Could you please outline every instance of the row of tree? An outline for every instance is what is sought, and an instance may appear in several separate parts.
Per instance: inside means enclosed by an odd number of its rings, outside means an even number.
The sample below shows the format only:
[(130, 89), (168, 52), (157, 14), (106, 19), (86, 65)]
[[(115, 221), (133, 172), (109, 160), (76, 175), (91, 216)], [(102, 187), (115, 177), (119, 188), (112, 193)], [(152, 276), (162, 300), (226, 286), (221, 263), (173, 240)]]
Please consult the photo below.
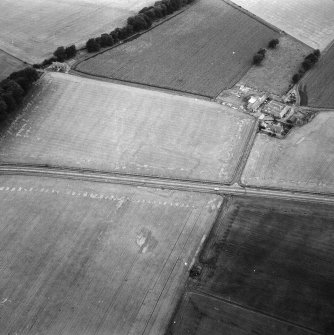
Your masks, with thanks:
[(303, 77), (305, 73), (309, 70), (317, 63), (319, 59), (321, 54), (319, 49), (316, 49), (311, 53), (306, 56), (299, 69), (297, 73), (294, 74), (292, 78), (292, 82), (295, 84), (299, 82), (299, 80)]
[(149, 7), (145, 7), (139, 11), (137, 15), (127, 18), (127, 25), (122, 28), (117, 28), (109, 33), (103, 33), (100, 37), (94, 38), (90, 38), (86, 43), (86, 47), (88, 52), (96, 52), (105, 47), (109, 47), (133, 35), (138, 33), (151, 27), (152, 22), (160, 19), (180, 9), (184, 6), (194, 1), (195, 0), (164, 0), (160, 1), (156, 1), (154, 5)]
[[(112, 31), (113, 32), (101, 34), (101, 36), (96, 38), (90, 38), (86, 43), (86, 48), (88, 52), (94, 52), (98, 51), (102, 48), (112, 46), (125, 39), (139, 32), (147, 29), (151, 27), (153, 21), (158, 20), (178, 10), (184, 6), (195, 1), (193, 0), (162, 0), (155, 2), (154, 6), (145, 7), (137, 13), (138, 14), (127, 19), (127, 25), (122, 28), (117, 28)], [(42, 63), (33, 65), (34, 68), (42, 68), (50, 65), (54, 62), (63, 62), (75, 56), (77, 52), (75, 45), (72, 45), (65, 48), (64, 46), (58, 47), (54, 52), (52, 57), (45, 59)]]
[(40, 68), (51, 65), (54, 62), (64, 62), (64, 61), (74, 57), (76, 55), (77, 51), (76, 47), (74, 44), (65, 48), (64, 46), (59, 47), (54, 51), (53, 56), (49, 58), (44, 60), (41, 64), (34, 64), (33, 67), (36, 68)]
[(22, 101), (24, 97), (29, 91), (32, 86), (33, 82), (37, 80), (39, 76), (38, 72), (32, 67), (28, 67), (22, 70), (14, 72), (9, 76), (5, 79), (0, 82), (0, 121), (3, 121), (7, 119), (11, 113), (13, 113), (17, 107)]

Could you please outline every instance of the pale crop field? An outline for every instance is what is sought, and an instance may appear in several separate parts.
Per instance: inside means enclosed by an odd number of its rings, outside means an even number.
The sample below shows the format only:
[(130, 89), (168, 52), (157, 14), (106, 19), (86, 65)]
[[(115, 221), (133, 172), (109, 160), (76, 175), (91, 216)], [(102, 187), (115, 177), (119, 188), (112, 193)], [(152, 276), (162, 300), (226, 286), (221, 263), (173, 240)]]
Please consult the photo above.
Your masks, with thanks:
[(334, 38), (334, 0), (320, 0), (322, 1), (313, 0), (233, 0), (233, 2), (264, 20), (305, 43), (313, 48), (323, 50)]
[(9, 55), (1, 50), (0, 51), (0, 81), (4, 79), (12, 73), (12, 72), (20, 70), (26, 67), (28, 65), (26, 65), (21, 61), (10, 55)]
[(122, 26), (126, 23), (126, 19), (138, 10), (155, 1), (149, 0), (127, 0), (123, 1), (119, 0), (11, 0), (0, 0), (0, 7), (1, 18), (0, 23), (0, 48), (17, 57), (31, 63), (41, 62), (44, 58), (51, 56), (53, 51), (59, 46), (85, 42), (90, 37), (95, 37), (102, 33), (111, 31), (118, 26)]
[(291, 83), (291, 79), (294, 73), (298, 72), (300, 66), (303, 61), (305, 56), (309, 54), (312, 50), (310, 47), (294, 39), (287, 35), (281, 35), (279, 38), (279, 44), (276, 49), (267, 49), (265, 58), (260, 66), (252, 66), (239, 83), (251, 87), (264, 91), (270, 92), (275, 94), (282, 95), (286, 93)]
[(0, 176), (0, 193), (1, 215), (0, 219), (1, 299), (1, 334), (69, 334), (73, 335), (92, 334), (100, 335), (111, 334), (163, 334), (166, 326), (181, 294), (188, 275), (189, 268), (197, 250), (216, 218), (222, 199), (218, 196), (172, 191), (140, 188), (117, 185), (64, 180), (53, 178), (22, 176)]
[(252, 117), (216, 103), (186, 97), (110, 83), (58, 73), (50, 73), (45, 76), (33, 92), (33, 96), (16, 120), (0, 140), (0, 162), (36, 164), (46, 164), (79, 168), (88, 168), (112, 172), (182, 179), (204, 180), (227, 183), (232, 181), (250, 137), (255, 129), (255, 123)]
[(213, 97), (217, 96), (221, 91), (234, 85), (250, 67), (254, 53), (260, 48), (266, 46), (269, 40), (278, 36), (277, 32), (273, 30), (221, 0), (198, 0), (184, 12), (132, 41), (107, 51), (79, 64), (76, 69), (84, 73), (151, 85)]
[(301, 191), (325, 193), (334, 193), (334, 149), (333, 145), (334, 137), (333, 129), (334, 125), (334, 114), (329, 112), (324, 112), (319, 114), (308, 124), (300, 128), (294, 128), (288, 136), (283, 140), (275, 139), (263, 134), (258, 134), (245, 168), (242, 178), (242, 183), (250, 186), (297, 190)]

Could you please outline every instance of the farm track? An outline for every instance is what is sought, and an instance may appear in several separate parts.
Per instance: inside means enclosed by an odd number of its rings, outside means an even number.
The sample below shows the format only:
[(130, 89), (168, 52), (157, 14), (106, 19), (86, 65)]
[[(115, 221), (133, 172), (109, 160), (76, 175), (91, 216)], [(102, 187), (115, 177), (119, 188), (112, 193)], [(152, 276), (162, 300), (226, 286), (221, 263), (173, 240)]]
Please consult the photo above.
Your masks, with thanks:
[(0, 167), (0, 175), (21, 175), (47, 177), (69, 179), (105, 183), (109, 183), (130, 185), (140, 187), (149, 187), (176, 190), (193, 192), (210, 193), (220, 195), (234, 195), (238, 196), (272, 198), (282, 200), (296, 200), (306, 202), (310, 202), (334, 204), (334, 196), (324, 194), (277, 190), (260, 188), (243, 187), (238, 184), (229, 185), (225, 185), (209, 182), (201, 182), (186, 180), (181, 180), (153, 177), (109, 173), (101, 171), (68, 168), (37, 166), (1, 164)]

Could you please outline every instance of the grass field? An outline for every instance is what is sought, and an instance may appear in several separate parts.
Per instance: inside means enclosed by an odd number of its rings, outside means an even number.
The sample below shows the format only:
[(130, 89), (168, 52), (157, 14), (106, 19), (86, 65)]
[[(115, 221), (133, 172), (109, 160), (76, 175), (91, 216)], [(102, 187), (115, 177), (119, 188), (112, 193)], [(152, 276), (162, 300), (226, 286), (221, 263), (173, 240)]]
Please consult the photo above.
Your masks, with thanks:
[(233, 2), (266, 21), (305, 43), (311, 47), (317, 49), (324, 49), (334, 38), (334, 0), (323, 0), (320, 2), (312, 0), (233, 0)]
[(223, 89), (231, 86), (241, 78), (251, 65), (253, 54), (261, 47), (265, 46), (269, 40), (279, 34), (221, 0), (199, 0), (183, 13), (129, 43), (120, 46), (81, 63), (77, 66), (77, 70), (98, 76), (103, 76), (157, 86), (204, 95), (212, 97), (218, 95)]
[(15, 5), (9, 0), (2, 0), (0, 3), (1, 21), (0, 26), (0, 48), (17, 57), (31, 63), (39, 62), (45, 58), (50, 56), (58, 46), (84, 42), (90, 37), (94, 37), (105, 32), (109, 32), (115, 28), (123, 25), (128, 17), (137, 10), (155, 1), (149, 0), (128, 0), (126, 1), (116, 0), (15, 0)]
[(69, 334), (73, 335), (108, 334), (163, 334), (182, 290), (190, 264), (203, 237), (209, 230), (216, 217), (222, 198), (210, 195), (142, 188), (40, 177), (18, 176), (0, 176), (0, 189), (1, 216), (0, 220), (1, 298), (1, 334)]
[(0, 51), (0, 81), (4, 79), (12, 73), (12, 72), (20, 70), (27, 66), (21, 61), (9, 55), (1, 50)]
[(334, 108), (334, 96), (333, 92), (334, 88), (334, 83), (333, 79), (334, 75), (334, 45), (333, 45), (320, 60), (314, 69), (310, 71), (310, 72), (301, 83), (307, 94), (308, 105), (316, 107)]
[(311, 52), (313, 49), (287, 35), (282, 35), (278, 38), (280, 42), (277, 48), (273, 50), (269, 49), (267, 50), (265, 59), (260, 66), (252, 66), (250, 69), (240, 81), (239, 83), (249, 87), (253, 87), (262, 91), (266, 91), (280, 95), (285, 94), (289, 88), (293, 74), (297, 72), (305, 56)]
[(263, 134), (258, 134), (245, 168), (242, 178), (242, 183), (250, 186), (289, 189), (311, 192), (328, 193), (334, 193), (334, 171), (333, 167), (334, 157), (334, 150), (333, 146), (334, 136), (333, 130), (334, 124), (334, 113), (320, 113), (308, 124), (300, 128), (294, 128), (288, 136), (283, 140), (276, 139)]
[(254, 130), (254, 119), (249, 116), (218, 104), (191, 98), (167, 94), (156, 91), (146, 90), (68, 75), (53, 73), (45, 76), (33, 93), (33, 97), (18, 118), (0, 140), (0, 162), (56, 165), (80, 168), (88, 168), (114, 172), (175, 178), (207, 180), (225, 183), (231, 182), (237, 169), (250, 135)]
[[(334, 310), (334, 270), (332, 265), (334, 260), (334, 211), (333, 206), (321, 204), (314, 205), (280, 200), (248, 198), (233, 198), (227, 205), (223, 216), (216, 224), (199, 256), (199, 263), (203, 268), (200, 276), (190, 280), (188, 290), (195, 290), (223, 300), (219, 307), (214, 300), (195, 298), (200, 306), (189, 306), (190, 311), (185, 311), (184, 322), (193, 321), (191, 334), (212, 334), (195, 331), (198, 324), (204, 328), (209, 326), (222, 327), (234, 329), (230, 334), (250, 334), (248, 327), (258, 330), (257, 334), (286, 334), (282, 324), (274, 319), (269, 321), (263, 314), (298, 325), (323, 334), (332, 334), (334, 330), (333, 314)], [(288, 328), (290, 334), (299, 333), (296, 331)], [(191, 314), (191, 309), (196, 311), (195, 315)], [(200, 314), (201, 309), (208, 314)], [(299, 334), (309, 334), (300, 330)], [(279, 331), (272, 330), (276, 325)], [(261, 312), (261, 316), (252, 312)], [(215, 318), (219, 313), (220, 319)]]

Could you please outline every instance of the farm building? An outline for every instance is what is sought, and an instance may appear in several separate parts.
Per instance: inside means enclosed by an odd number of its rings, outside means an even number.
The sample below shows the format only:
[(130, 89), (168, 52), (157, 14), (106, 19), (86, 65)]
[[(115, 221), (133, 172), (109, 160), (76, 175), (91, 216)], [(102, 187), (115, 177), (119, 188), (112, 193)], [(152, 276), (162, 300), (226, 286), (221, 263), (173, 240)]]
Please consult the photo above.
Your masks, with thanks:
[(259, 108), (266, 100), (268, 97), (267, 93), (266, 95), (265, 93), (264, 95), (260, 97), (252, 96), (249, 98), (247, 106), (247, 109), (252, 112), (256, 112)]

